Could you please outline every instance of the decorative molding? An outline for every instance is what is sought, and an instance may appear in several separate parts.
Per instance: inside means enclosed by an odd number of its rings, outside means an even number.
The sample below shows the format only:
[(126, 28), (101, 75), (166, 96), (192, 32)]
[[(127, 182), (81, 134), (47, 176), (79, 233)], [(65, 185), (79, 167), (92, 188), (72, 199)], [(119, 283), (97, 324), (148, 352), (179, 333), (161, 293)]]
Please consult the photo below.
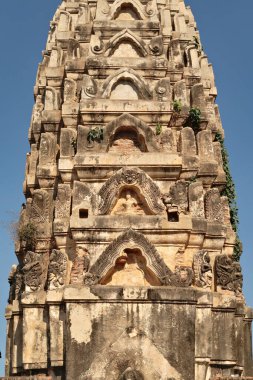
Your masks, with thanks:
[(138, 189), (140, 193), (144, 197), (151, 214), (161, 214), (165, 209), (164, 205), (162, 204), (160, 191), (156, 184), (152, 180), (145, 172), (139, 169), (127, 167), (121, 169), (114, 175), (109, 179), (106, 182), (99, 191), (100, 201), (98, 208), (98, 213), (102, 215), (108, 214), (112, 209), (116, 201), (119, 197), (121, 189), (125, 187)]

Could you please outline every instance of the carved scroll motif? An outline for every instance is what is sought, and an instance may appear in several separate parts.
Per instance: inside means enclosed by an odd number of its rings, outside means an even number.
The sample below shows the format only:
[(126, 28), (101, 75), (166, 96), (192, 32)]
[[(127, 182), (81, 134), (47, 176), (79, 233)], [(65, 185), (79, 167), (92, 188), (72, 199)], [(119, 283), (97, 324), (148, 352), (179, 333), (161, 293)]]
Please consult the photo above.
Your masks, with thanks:
[(48, 272), (48, 279), (47, 281), (49, 290), (56, 289), (62, 287), (65, 283), (66, 274), (67, 268), (67, 258), (65, 254), (59, 250), (54, 249), (51, 254), (50, 257), (49, 267)]
[(28, 251), (26, 254), (24, 261), (23, 271), (24, 277), (24, 282), (26, 287), (26, 291), (36, 291), (44, 289), (46, 273), (47, 269), (44, 262), (43, 261), (43, 256), (40, 254), (34, 252)]
[(81, 98), (83, 99), (87, 99), (94, 98), (97, 92), (97, 84), (93, 78), (88, 75), (84, 75), (83, 78), (82, 87)]
[(205, 199), (205, 211), (207, 220), (216, 222), (220, 223), (224, 223), (223, 209), (220, 194), (218, 189), (216, 188), (212, 188), (206, 192)]
[(160, 200), (161, 196), (159, 189), (149, 176), (145, 174), (142, 170), (138, 169), (130, 168), (124, 168), (120, 170), (105, 183), (102, 187), (99, 193), (101, 200), (98, 207), (98, 212), (103, 215), (108, 213), (114, 207), (115, 199), (119, 199), (120, 191), (124, 186), (131, 188), (131, 186), (139, 189), (143, 195), (152, 214), (159, 214), (164, 211), (164, 206)]
[(215, 265), (216, 277), (216, 285), (221, 287), (221, 289), (226, 290), (233, 291), (238, 296), (240, 296), (242, 292), (243, 281), (243, 277), (240, 264), (234, 261), (231, 255), (227, 255), (223, 254), (216, 257)]
[(35, 223), (36, 224), (45, 223), (49, 222), (49, 197), (48, 193), (44, 190), (35, 190), (33, 194), (33, 199), (31, 209), (31, 221)]
[(149, 47), (153, 55), (157, 56), (162, 54), (163, 52), (163, 37), (161, 36), (155, 36), (157, 37), (153, 37), (151, 40)]
[(203, 250), (201, 250), (194, 255), (194, 260), (193, 264), (194, 266), (195, 284), (196, 286), (204, 288), (211, 288), (212, 284), (212, 280), (213, 276), (212, 269), (210, 262), (210, 257), (207, 251)]

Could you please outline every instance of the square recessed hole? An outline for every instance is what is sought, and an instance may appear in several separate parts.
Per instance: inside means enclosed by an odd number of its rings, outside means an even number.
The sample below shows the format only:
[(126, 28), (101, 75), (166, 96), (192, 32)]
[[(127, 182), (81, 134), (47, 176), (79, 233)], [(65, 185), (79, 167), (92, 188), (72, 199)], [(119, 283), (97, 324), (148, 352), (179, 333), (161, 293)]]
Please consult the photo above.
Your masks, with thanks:
[(179, 217), (178, 212), (174, 211), (173, 212), (169, 212), (168, 215), (168, 221), (171, 222), (179, 222)]
[(88, 217), (88, 213), (89, 215), (88, 210), (89, 209), (80, 209), (79, 212), (79, 218), (83, 219), (87, 219)]

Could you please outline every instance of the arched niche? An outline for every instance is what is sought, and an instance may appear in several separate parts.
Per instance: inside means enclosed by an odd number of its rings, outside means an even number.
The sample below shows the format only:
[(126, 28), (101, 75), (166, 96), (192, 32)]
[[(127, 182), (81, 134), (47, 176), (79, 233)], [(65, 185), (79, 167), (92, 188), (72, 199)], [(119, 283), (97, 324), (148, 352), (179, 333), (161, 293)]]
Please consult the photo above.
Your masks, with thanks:
[(132, 57), (144, 57), (148, 55), (149, 50), (144, 41), (137, 35), (128, 29), (124, 29), (112, 37), (107, 43), (105, 49), (105, 55), (109, 56)]
[(119, 83), (123, 83), (127, 84), (131, 83), (132, 89), (134, 91), (137, 93), (138, 99), (144, 99), (148, 100), (152, 99), (152, 94), (148, 86), (143, 79), (143, 78), (138, 75), (134, 70), (127, 68), (123, 68), (118, 70), (113, 74), (106, 79), (103, 85), (102, 90), (102, 98), (110, 98), (112, 92)]
[[(113, 20), (145, 20), (146, 18), (145, 12), (143, 8), (139, 2), (135, 0), (125, 1), (127, 0), (116, 0), (113, 4), (111, 8), (111, 16)], [(122, 18), (119, 17), (121, 16)]]
[(134, 168), (124, 167), (118, 171), (111, 177), (105, 183), (102, 187), (99, 192), (100, 201), (98, 207), (98, 214), (103, 215), (110, 214), (112, 211), (121, 193), (122, 189), (128, 189), (137, 193), (146, 209), (146, 214), (153, 215), (161, 214), (165, 211), (165, 207), (161, 200), (161, 195), (160, 191), (158, 187), (153, 181), (145, 172), (140, 169)]
[(120, 100), (138, 100), (139, 98), (139, 92), (133, 81), (131, 80), (120, 79), (118, 82), (113, 85), (110, 96), (110, 99)]
[(118, 9), (115, 12), (113, 19), (116, 20), (121, 20), (125, 21), (130, 20), (141, 20), (141, 18), (140, 14), (135, 6), (130, 2), (128, 3), (122, 3)]
[[(156, 249), (148, 240), (144, 235), (131, 229), (128, 230), (128, 231), (122, 234), (107, 247), (90, 269), (88, 276), (95, 276), (100, 284), (109, 284), (113, 281), (116, 282), (127, 285), (127, 278), (133, 276), (132, 282), (140, 283), (153, 286), (163, 284), (166, 278), (170, 277), (174, 274), (169, 269)], [(113, 280), (113, 276), (119, 271), (123, 271), (117, 276), (117, 278)], [(128, 268), (128, 272), (124, 271)]]
[[(131, 144), (133, 148), (131, 153), (133, 154), (138, 151), (145, 152), (154, 152), (159, 150), (159, 147), (155, 141), (154, 130), (141, 120), (130, 114), (125, 113), (120, 116), (116, 118), (105, 126), (104, 132), (105, 136), (104, 142), (107, 146), (106, 150), (110, 152), (114, 141), (117, 146), (117, 140), (123, 139), (132, 139), (132, 144), (129, 140), (129, 145)], [(127, 141), (124, 142), (127, 143)]]
[(111, 212), (112, 215), (152, 215), (152, 212), (148, 206), (147, 202), (143, 196), (140, 192), (138, 188), (132, 187), (122, 187), (119, 192), (119, 196)]
[(145, 142), (145, 138), (142, 133), (138, 133), (138, 131), (134, 126), (128, 125), (117, 128), (111, 136), (109, 145), (108, 150), (111, 153), (131, 154), (136, 153), (143, 152), (147, 152), (147, 148)]
[(127, 286), (157, 286), (161, 285), (161, 282), (147, 265), (147, 261), (142, 252), (139, 248), (125, 248), (120, 255), (116, 260), (114, 265), (101, 280), (100, 284), (104, 285)]
[(143, 57), (143, 56), (138, 48), (132, 41), (132, 40), (127, 39), (123, 39), (115, 45), (113, 49), (110, 50), (110, 57), (121, 58), (125, 58), (126, 56), (129, 58), (138, 58)]

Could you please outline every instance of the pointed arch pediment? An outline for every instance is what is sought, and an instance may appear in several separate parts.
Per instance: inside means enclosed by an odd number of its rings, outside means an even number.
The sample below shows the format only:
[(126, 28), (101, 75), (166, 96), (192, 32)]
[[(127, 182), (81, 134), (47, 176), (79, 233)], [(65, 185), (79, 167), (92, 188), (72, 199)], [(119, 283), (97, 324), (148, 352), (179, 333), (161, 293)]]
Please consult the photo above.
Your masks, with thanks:
[(174, 276), (172, 272), (166, 265), (163, 259), (160, 255), (156, 249), (143, 234), (135, 231), (131, 228), (125, 232), (117, 237), (104, 251), (90, 269), (88, 276), (88, 278), (91, 276), (95, 276), (99, 282), (108, 272), (115, 264), (117, 259), (119, 258), (123, 250), (129, 248), (136, 248), (140, 249), (147, 262), (147, 265), (150, 269), (160, 281), (163, 284), (166, 278)]
[(146, 99), (148, 100), (152, 98), (152, 94), (148, 86), (145, 82), (142, 77), (137, 74), (134, 70), (127, 68), (123, 68), (119, 70), (118, 70), (113, 74), (107, 78), (103, 85), (102, 92), (102, 98), (110, 98), (111, 93), (114, 87), (121, 81), (132, 82), (135, 88), (137, 89), (138, 93), (138, 98), (141, 99)]
[(139, 2), (135, 0), (116, 0), (113, 4), (111, 8), (111, 18), (114, 19), (117, 14), (117, 13), (121, 7), (129, 5), (131, 5), (138, 15), (140, 20), (144, 20), (147, 18)]
[(119, 197), (120, 193), (124, 188), (137, 190), (144, 198), (151, 215), (155, 215), (160, 214), (165, 210), (165, 208), (161, 200), (161, 195), (160, 191), (158, 187), (153, 181), (145, 172), (140, 169), (126, 167), (121, 169), (109, 179), (105, 183), (99, 191), (100, 201), (98, 208), (99, 215), (109, 214), (112, 209), (117, 201)]
[(140, 56), (144, 57), (148, 55), (148, 49), (142, 39), (129, 30), (128, 29), (124, 29), (111, 38), (106, 45), (105, 52), (106, 50), (106, 55), (111, 56), (116, 47), (117, 46), (122, 42), (127, 40), (131, 43), (140, 54)]
[(110, 143), (113, 141), (116, 134), (119, 130), (123, 128), (127, 129), (129, 127), (133, 128), (136, 132), (139, 137), (143, 140), (146, 147), (145, 151), (151, 152), (158, 151), (158, 147), (156, 145), (154, 137), (154, 133), (152, 129), (145, 123), (141, 120), (130, 114), (125, 113), (121, 115), (106, 125), (106, 130), (107, 134), (110, 138), (108, 149), (109, 149)]

